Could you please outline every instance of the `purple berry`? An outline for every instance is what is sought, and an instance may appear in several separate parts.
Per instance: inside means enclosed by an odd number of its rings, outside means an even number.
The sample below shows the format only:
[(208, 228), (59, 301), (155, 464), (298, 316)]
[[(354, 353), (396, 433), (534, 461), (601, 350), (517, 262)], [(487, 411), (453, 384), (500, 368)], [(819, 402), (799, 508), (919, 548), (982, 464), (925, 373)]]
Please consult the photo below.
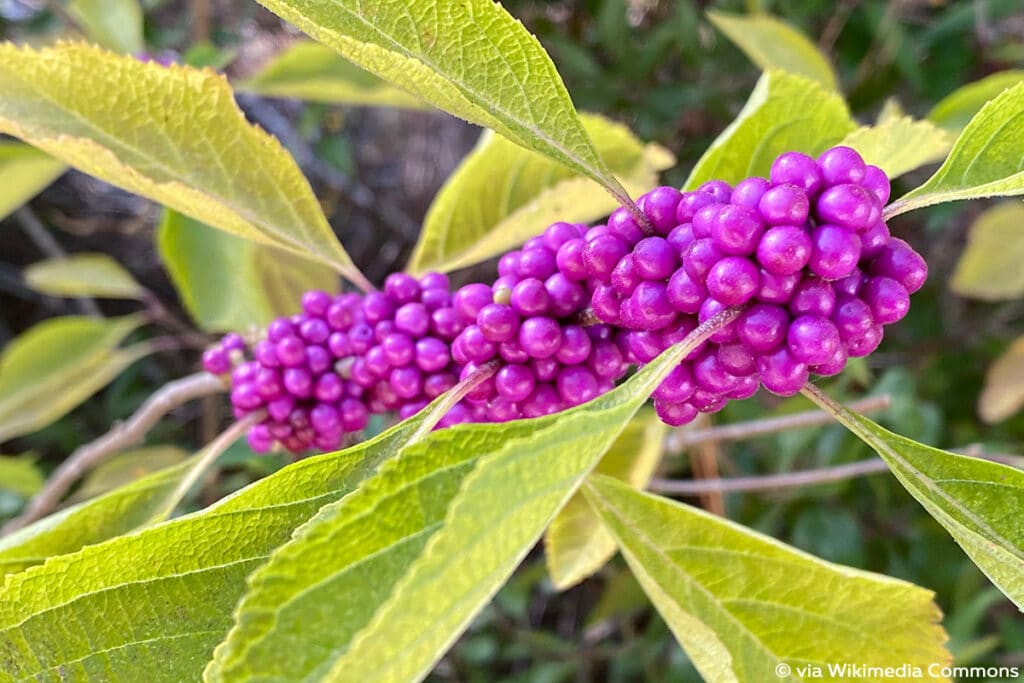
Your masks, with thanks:
[(889, 180), (885, 173), (879, 168), (869, 164), (866, 168), (865, 175), (860, 184), (875, 195), (880, 205), (885, 205), (890, 196), (890, 185)]
[(746, 207), (752, 209), (757, 209), (761, 198), (770, 186), (769, 182), (765, 179), (760, 177), (751, 177), (743, 180), (738, 183), (733, 190), (729, 199), (729, 203), (733, 205)]
[[(639, 284), (630, 297), (624, 304), (620, 314), (624, 323), (632, 329), (643, 329), (654, 330), (663, 328), (670, 324), (675, 319), (676, 313), (669, 301), (666, 284), (647, 280)], [(635, 311), (628, 320), (625, 314), (627, 310)]]
[(906, 315), (909, 309), (909, 293), (904, 286), (892, 278), (876, 276), (867, 280), (860, 295), (871, 309), (874, 320), (879, 324), (886, 325), (899, 321)]
[(861, 241), (857, 234), (847, 229), (832, 225), (822, 225), (814, 230), (812, 237), (813, 248), (808, 266), (814, 273), (827, 280), (837, 280), (847, 276), (856, 268), (861, 254)]
[(707, 290), (705, 286), (694, 281), (684, 269), (678, 269), (669, 280), (666, 291), (669, 302), (674, 309), (682, 313), (694, 314), (698, 312), (703, 301), (707, 296)]
[(577, 226), (564, 222), (555, 222), (547, 227), (542, 236), (542, 240), (545, 247), (553, 253), (558, 251), (559, 248), (565, 243), (580, 236), (580, 232)]
[(561, 318), (580, 312), (584, 308), (587, 301), (587, 292), (581, 284), (573, 281), (560, 273), (555, 273), (545, 281), (544, 286), (548, 295), (550, 315)]
[(883, 331), (882, 326), (877, 324), (870, 327), (869, 331), (858, 337), (848, 340), (846, 346), (847, 352), (850, 357), (861, 357), (866, 356), (875, 351), (880, 344), (883, 338)]
[(279, 362), (286, 367), (296, 367), (305, 363), (305, 346), (299, 338), (293, 337), (287, 337), (278, 342), (275, 347), (275, 353)]
[(545, 317), (532, 317), (523, 321), (519, 329), (518, 336), (519, 344), (531, 357), (539, 359), (549, 358), (557, 353), (562, 343), (562, 335), (560, 327), (555, 320)]
[(785, 340), (789, 322), (789, 317), (786, 311), (779, 306), (768, 304), (756, 304), (741, 315), (736, 324), (738, 337), (741, 342), (750, 349), (758, 353), (766, 353), (772, 351), (782, 345)]
[[(681, 193), (673, 187), (662, 186), (653, 189), (644, 196), (643, 203), (643, 209), (654, 229), (661, 234), (666, 234), (678, 224), (676, 218), (678, 207), (683, 197)], [(611, 220), (608, 227), (611, 228)]]
[[(528, 278), (521, 281), (512, 289), (510, 303), (513, 312), (523, 316), (541, 315), (547, 312), (549, 304), (549, 297), (543, 281), (533, 278)], [(486, 307), (481, 310), (481, 314), (490, 307)]]
[(919, 290), (927, 279), (928, 269), (924, 259), (904, 240), (894, 238), (878, 254), (870, 264), (869, 271), (872, 275), (882, 276), (896, 280), (911, 294)]
[(573, 239), (563, 244), (558, 250), (556, 257), (556, 262), (559, 272), (569, 279), (579, 281), (586, 280), (589, 276), (588, 268), (584, 262), (583, 256), (587, 243), (584, 239)]
[(837, 146), (825, 151), (819, 156), (817, 161), (825, 185), (830, 186), (853, 183), (860, 184), (864, 179), (866, 172), (866, 166), (861, 156), (852, 148), (845, 146)]
[(592, 341), (585, 329), (577, 325), (565, 325), (562, 330), (563, 342), (555, 357), (559, 362), (565, 365), (574, 365), (583, 363), (589, 358), (592, 348)]
[(629, 251), (627, 244), (614, 235), (607, 234), (598, 237), (588, 243), (583, 252), (583, 261), (590, 276), (603, 280), (607, 280), (615, 266)]
[(559, 372), (556, 381), (558, 394), (564, 403), (568, 406), (580, 405), (596, 398), (599, 394), (598, 380), (592, 372), (584, 366), (577, 365), (564, 368)]
[(794, 290), (801, 280), (800, 272), (787, 275), (776, 275), (762, 269), (760, 275), (760, 281), (761, 285), (756, 297), (760, 301), (767, 303), (784, 303), (788, 302)]
[(787, 348), (794, 358), (809, 365), (814, 365), (827, 362), (831, 359), (841, 344), (841, 338), (835, 325), (828, 319), (820, 316), (804, 315), (796, 318), (791, 324), (787, 334)]
[(716, 247), (724, 253), (744, 256), (752, 254), (757, 248), (765, 229), (758, 212), (754, 209), (740, 206), (728, 205), (721, 209), (711, 227), (711, 236)]
[(465, 321), (475, 321), (479, 312), (484, 306), (493, 302), (493, 292), (487, 285), (479, 283), (467, 285), (459, 289), (453, 296), (453, 306)]
[(832, 316), (832, 320), (844, 342), (861, 337), (869, 332), (871, 328), (875, 325), (870, 306), (862, 300), (854, 297), (848, 297), (839, 300)]
[(690, 364), (685, 362), (675, 366), (658, 387), (653, 394), (656, 403), (660, 401), (671, 403), (681, 403), (688, 400), (695, 391), (696, 386)]
[[(799, 152), (788, 152), (780, 155), (774, 161), (771, 168), (769, 178), (772, 185), (777, 186), (788, 184), (798, 187), (809, 196), (814, 196), (819, 192), (823, 184), (822, 176), (817, 162), (812, 158)], [(794, 221), (798, 224), (804, 221)]]
[(881, 214), (881, 207), (873, 193), (857, 184), (844, 184), (831, 187), (822, 192), (815, 203), (815, 213), (820, 222), (832, 224), (855, 231), (863, 231), (872, 227), (879, 221)]
[(738, 305), (744, 303), (752, 298), (758, 290), (760, 285), (758, 268), (748, 259), (740, 256), (729, 256), (721, 260), (712, 267), (707, 276), (707, 288), (709, 293), (719, 301), (728, 306)]
[(536, 383), (535, 377), (530, 368), (524, 365), (513, 364), (502, 367), (495, 375), (495, 387), (498, 394), (510, 401), (516, 402), (524, 400), (532, 393)]
[(557, 269), (556, 255), (544, 247), (539, 248), (524, 249), (519, 260), (518, 275), (522, 278), (535, 278), (543, 280), (555, 273)]
[(388, 380), (396, 394), (400, 397), (408, 399), (418, 396), (422, 390), (422, 376), (418, 369), (413, 366), (407, 366), (392, 369), (389, 375)]
[(769, 391), (781, 396), (790, 396), (796, 394), (806, 383), (809, 377), (809, 372), (806, 364), (793, 357), (787, 348), (783, 347), (770, 354), (761, 356), (758, 360), (758, 372), (760, 376), (762, 385)]
[(758, 205), (758, 210), (763, 220), (769, 225), (803, 225), (808, 219), (810, 206), (807, 193), (799, 187), (793, 184), (781, 184), (768, 189), (761, 198)]
[(808, 275), (802, 279), (792, 292), (789, 302), (789, 310), (794, 316), (807, 315), (816, 315), (827, 318), (832, 315), (835, 307), (836, 299), (835, 291), (830, 283), (816, 276)]
[(671, 426), (682, 426), (691, 422), (697, 417), (698, 411), (692, 404), (685, 402), (672, 402), (660, 399), (655, 399), (655, 405), (656, 413), (661, 421)]
[(704, 238), (693, 241), (683, 258), (683, 268), (694, 282), (704, 285), (709, 270), (725, 256), (714, 244), (713, 239)]
[(486, 339), (494, 344), (512, 340), (518, 332), (519, 316), (511, 307), (501, 304), (489, 304), (481, 309), (477, 319), (477, 324)]
[(211, 374), (220, 375), (229, 373), (232, 367), (229, 352), (221, 346), (215, 346), (203, 352), (202, 363), (204, 369)]
[(697, 188), (697, 192), (711, 196), (717, 203), (723, 204), (728, 203), (730, 197), (733, 189), (729, 184), (724, 181), (713, 179), (705, 182)]
[(812, 245), (811, 238), (803, 228), (791, 225), (782, 225), (771, 228), (764, 233), (757, 247), (756, 253), (758, 261), (765, 270), (776, 275), (789, 275), (797, 272), (807, 265), (811, 255)]
[(449, 346), (441, 340), (433, 337), (426, 337), (416, 341), (414, 354), (416, 366), (426, 373), (439, 371), (448, 366), (451, 360)]
[(632, 255), (635, 271), (640, 277), (651, 280), (661, 280), (669, 277), (679, 264), (678, 254), (665, 238), (659, 237), (650, 237), (642, 240), (635, 245)]

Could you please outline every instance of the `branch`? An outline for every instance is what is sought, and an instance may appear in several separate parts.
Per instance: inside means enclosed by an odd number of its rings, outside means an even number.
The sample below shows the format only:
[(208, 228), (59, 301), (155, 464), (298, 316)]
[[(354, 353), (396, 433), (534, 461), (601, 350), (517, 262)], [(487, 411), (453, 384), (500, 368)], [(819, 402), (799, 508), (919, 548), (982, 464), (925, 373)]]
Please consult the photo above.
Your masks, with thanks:
[(220, 378), (204, 372), (195, 374), (170, 383), (151, 396), (127, 421), (116, 425), (102, 437), (75, 450), (53, 473), (39, 493), (30, 501), (23, 512), (0, 529), (0, 534), (10, 533), (48, 514), (57, 506), (63, 497), (83, 474), (124, 449), (141, 442), (147, 432), (172, 410), (194, 399), (225, 391), (225, 385)]
[[(887, 464), (879, 458), (871, 459), (837, 466), (770, 475), (697, 480), (683, 480), (653, 479), (647, 487), (651, 492), (690, 496), (695, 496), (713, 492), (722, 493), (764, 491), (815, 485), (840, 481), (889, 471)], [(1024, 469), (1024, 457), (1012, 455), (994, 454), (979, 454), (980, 458), (1009, 465)]]
[[(67, 254), (32, 209), (26, 204), (14, 212), (23, 230), (30, 239), (40, 250), (46, 256), (51, 259), (67, 259)], [(95, 317), (102, 317), (102, 313), (94, 299), (84, 296), (73, 298), (84, 314)]]
[[(738, 441), (760, 436), (814, 426), (829, 424), (833, 422), (833, 416), (823, 411), (817, 409), (783, 416), (756, 420), (697, 430), (676, 429), (670, 434), (666, 443), (667, 451), (672, 454), (678, 454), (690, 446), (708, 441)], [(855, 411), (865, 413), (884, 409), (890, 405), (892, 396), (883, 395), (867, 398), (850, 403), (849, 407)]]

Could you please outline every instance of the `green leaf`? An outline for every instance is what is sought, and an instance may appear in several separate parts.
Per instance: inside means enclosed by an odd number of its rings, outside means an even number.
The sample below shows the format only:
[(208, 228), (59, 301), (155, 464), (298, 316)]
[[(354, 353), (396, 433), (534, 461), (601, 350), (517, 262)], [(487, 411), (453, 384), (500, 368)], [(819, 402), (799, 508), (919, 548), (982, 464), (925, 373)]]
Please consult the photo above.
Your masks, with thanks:
[(138, 55), (144, 50), (143, 27), (143, 12), (137, 0), (71, 0), (67, 5), (67, 11), (83, 30), (90, 40), (107, 49), (132, 55)]
[(927, 121), (915, 120), (908, 116), (891, 118), (884, 123), (859, 128), (848, 135), (841, 143), (855, 149), (863, 156), (866, 162), (882, 168), (889, 178), (895, 178), (919, 167), (942, 160), (953, 145), (952, 136)]
[(614, 479), (595, 475), (583, 486), (584, 493), (615, 538), (632, 571), (705, 680), (761, 683), (767, 681), (844, 680), (830, 671), (827, 665), (917, 667), (927, 673), (930, 665), (949, 666), (951, 657), (942, 646), (947, 637), (939, 623), (941, 614), (930, 591), (896, 579), (829, 563), (715, 515), (660, 497), (641, 493)]
[(1011, 345), (988, 369), (984, 386), (978, 401), (978, 412), (982, 419), (989, 423), (999, 422), (1017, 413), (1024, 404), (1024, 337), (1018, 337)]
[(338, 55), (333, 49), (319, 44), (305, 41), (294, 44), (276, 57), (259, 72), (251, 78), (235, 83), (236, 90), (274, 97), (294, 98), (314, 102), (421, 109), (428, 105), (405, 91), (390, 85)]
[(129, 365), (148, 353), (148, 346), (143, 344), (125, 349), (116, 348), (143, 321), (137, 315), (111, 319), (67, 316), (48, 320), (34, 326), (8, 345), (0, 359), (0, 442), (40, 429), (63, 416), (104, 386)]
[[(49, 557), (75, 552), (87, 545), (95, 544), (126, 533), (149, 523), (155, 514), (169, 505), (178, 485), (193, 468), (197, 458), (181, 460), (187, 454), (169, 447), (155, 447), (174, 451), (177, 463), (138, 478), (126, 479), (124, 483), (93, 498), (62, 510), (0, 539), (0, 575), (15, 573), (42, 562)], [(135, 453), (125, 454), (137, 462), (139, 457), (161, 455), (153, 449), (141, 449)]]
[(904, 486), (949, 533), (993, 583), (1024, 611), (1024, 525), (1020, 522), (1024, 504), (1024, 472), (1002, 464), (943, 451), (916, 442), (888, 431), (871, 421), (848, 410), (812, 388), (805, 388), (804, 393), (879, 454)]
[(0, 221), (31, 199), (65, 172), (66, 168), (63, 163), (25, 144), (0, 140)]
[(719, 179), (731, 183), (756, 175), (767, 177), (773, 158), (786, 151), (798, 151), (815, 155), (836, 144), (856, 127), (842, 97), (805, 78), (780, 71), (765, 71), (743, 109), (732, 123), (720, 134), (697, 163), (685, 185), (685, 189), (693, 189), (708, 180)]
[(131, 681), (197, 681), (213, 650), (231, 628), (231, 611), (245, 591), (245, 578), (322, 506), (346, 495), (402, 447), (422, 422), (418, 415), (371, 440), (344, 451), (304, 459), (224, 499), (205, 510), (94, 545), (7, 577), (0, 587), (0, 659), (11, 677), (47, 679), (63, 675), (71, 680), (96, 679)]
[(963, 130), (984, 105), (1007, 89), (1024, 82), (1024, 70), (999, 72), (961, 87), (940, 101), (928, 114), (927, 118), (937, 125), (955, 134)]
[(950, 284), (952, 290), (962, 296), (991, 301), (1016, 299), (1024, 295), (1024, 270), (1019, 267), (1024, 259), (1024, 204), (1015, 200), (1000, 203), (982, 212), (971, 226), (966, 247), (961, 255)]
[(887, 217), (939, 203), (996, 196), (1014, 196), (1024, 194), (1024, 163), (1021, 151), (1024, 146), (1024, 128), (1020, 125), (1024, 118), (1024, 83), (1020, 83), (985, 105), (970, 122), (958, 138), (945, 162), (930, 179), (889, 206), (886, 212)]
[(629, 198), (588, 137), (555, 66), (538, 41), (494, 0), (466, 0), (458, 2), (439, 0), (393, 0), (368, 4), (358, 0), (337, 0), (327, 3), (310, 0), (259, 0), (262, 4), (358, 65), (435, 106), (464, 119), (493, 130), (520, 145), (546, 155), (597, 181), (624, 204)]
[(120, 487), (126, 486), (150, 474), (181, 463), (190, 457), (188, 452), (175, 446), (164, 445), (141, 447), (120, 453), (91, 470), (83, 479), (81, 484), (69, 499), (77, 503), (103, 494)]
[(332, 266), (353, 281), (364, 281), (335, 237), (309, 185), (290, 156), (276, 140), (245, 120), (225, 80), (212, 72), (177, 66), (166, 67), (108, 53), (91, 45), (69, 44), (37, 50), (0, 44), (0, 131), (20, 138), (83, 171), (125, 189), (147, 197), (227, 232), (294, 252)]
[(275, 318), (299, 312), (301, 294), (313, 288), (336, 293), (340, 283), (331, 269), (288, 252), (245, 240), (209, 227), (172, 210), (166, 210), (157, 234), (158, 250), (185, 307), (200, 327), (206, 331), (245, 330), (263, 327)]
[(25, 269), (24, 274), (27, 284), (35, 290), (49, 295), (61, 297), (86, 297), (140, 299), (145, 295), (145, 289), (117, 262), (103, 253), (79, 253), (63, 258), (46, 260), (32, 265)]
[(207, 681), (264, 680), (400, 681), (421, 680), (501, 585), (660, 381), (698, 343), (691, 340), (659, 357), (618, 388), (583, 406), (548, 417), (502, 424), (470, 425), (439, 431), (411, 446), (352, 495), (323, 509), (250, 578), (251, 588), (237, 610), (236, 625), (207, 670)]
[[(545, 533), (544, 539), (546, 560), (549, 574), (555, 587), (563, 591), (600, 570), (615, 553), (616, 544), (581, 493), (577, 492), (556, 517)], [(595, 472), (620, 479), (637, 489), (644, 489), (661, 460), (667, 428), (653, 413), (645, 413), (631, 422), (595, 468)]]
[[(590, 222), (611, 212), (619, 204), (601, 186), (560, 164), (485, 131), (477, 146), (451, 175), (434, 200), (427, 214), (424, 227), (410, 261), (409, 270), (419, 272), (433, 269), (446, 271), (469, 266), (507, 251), (542, 231), (549, 224), (559, 220), (569, 222)], [(582, 120), (602, 157), (630, 193), (636, 195), (649, 189), (657, 183), (657, 172), (675, 163), (671, 153), (656, 144), (643, 145), (626, 127), (595, 115), (583, 115)]]
[(42, 486), (45, 479), (36, 462), (36, 458), (30, 454), (25, 454), (18, 456), (0, 456), (0, 489), (11, 491), (22, 497), (27, 498), (35, 494)]
[(711, 22), (746, 54), (753, 62), (764, 70), (777, 69), (809, 78), (832, 90), (838, 90), (839, 86), (832, 66), (815, 44), (790, 24), (766, 14), (736, 15), (708, 10), (707, 15)]

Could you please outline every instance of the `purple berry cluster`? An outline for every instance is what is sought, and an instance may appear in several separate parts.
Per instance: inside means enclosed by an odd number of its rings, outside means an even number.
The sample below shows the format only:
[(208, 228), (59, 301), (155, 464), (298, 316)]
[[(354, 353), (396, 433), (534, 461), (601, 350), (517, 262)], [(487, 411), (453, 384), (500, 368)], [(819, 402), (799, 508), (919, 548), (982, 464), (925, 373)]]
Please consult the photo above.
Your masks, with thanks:
[(243, 360), (244, 344), (237, 335), (228, 335), (221, 344), (207, 351), (203, 358), (204, 368), (216, 375), (231, 371), (231, 399), (237, 419), (259, 410), (267, 411), (267, 418), (249, 432), (248, 440), (255, 452), (267, 452), (275, 442), (295, 453), (316, 449), (324, 451), (338, 448), (345, 434), (364, 430), (371, 413), (397, 412), (402, 417), (410, 416), (457, 383), (458, 366), (453, 364), (449, 346), (465, 324), (453, 308), (447, 276), (432, 272), (418, 280), (402, 273), (388, 276), (383, 291), (361, 294), (349, 293), (333, 296), (321, 291), (309, 291), (302, 297), (302, 313), (273, 321), (260, 341), (252, 347), (251, 360)]
[(550, 414), (586, 402), (611, 389), (628, 368), (620, 348), (612, 338), (612, 329), (606, 325), (583, 326), (581, 317), (589, 304), (593, 284), (570, 269), (562, 268), (557, 256), (567, 244), (576, 243), (596, 228), (559, 222), (548, 227), (543, 234), (527, 241), (522, 249), (506, 253), (498, 263), (499, 276), (493, 286), (474, 284), (461, 288), (454, 296), (455, 307), (470, 322), (452, 345), (453, 358), (462, 365), (461, 379), (466, 379), (487, 362), (496, 367), (496, 372), (467, 395), (466, 405), (484, 409), (486, 421), (498, 422)]
[(667, 424), (679, 425), (722, 408), (728, 400), (750, 397), (761, 386), (783, 396), (799, 392), (811, 373), (828, 376), (842, 371), (849, 357), (866, 356), (881, 343), (882, 327), (903, 318), (909, 307), (909, 295), (921, 287), (928, 273), (923, 259), (904, 241), (891, 238), (881, 213), (890, 191), (886, 175), (847, 147), (834, 147), (816, 159), (793, 151), (775, 159), (768, 179), (751, 177), (732, 187), (721, 181), (709, 181), (693, 192), (682, 193), (670, 187), (657, 187), (637, 201), (649, 223), (646, 232), (624, 208), (611, 214), (603, 231), (591, 230), (583, 242), (564, 245), (557, 256), (571, 271), (597, 282), (590, 301), (594, 314), (606, 323), (627, 331), (628, 360), (642, 366), (708, 319), (729, 307), (747, 307), (741, 318), (716, 333), (676, 368), (653, 395), (658, 414)]
[(686, 193), (667, 187), (655, 188), (637, 201), (642, 217), (622, 208), (594, 227), (559, 222), (500, 259), (494, 284), (469, 284), (452, 293), (445, 275), (389, 275), (382, 291), (334, 296), (313, 290), (302, 298), (303, 313), (274, 321), (250, 352), (239, 335), (229, 335), (203, 356), (209, 372), (232, 375), (232, 402), (238, 417), (263, 409), (269, 416), (248, 434), (252, 448), (263, 453), (277, 443), (294, 452), (337, 449), (345, 434), (363, 429), (370, 414), (395, 413), (405, 419), (463, 380), (484, 378), (438, 423), (497, 422), (549, 414), (584, 403), (611, 389), (632, 365), (643, 366), (712, 317), (729, 308), (742, 307), (742, 315), (710, 337), (669, 374), (653, 395), (657, 412), (664, 422), (678, 426), (755, 393), (760, 386), (783, 397), (798, 392), (812, 374), (827, 376), (841, 372), (849, 358), (869, 355), (881, 343), (884, 327), (907, 315), (910, 295), (922, 287), (928, 272), (924, 261), (906, 242), (891, 237), (881, 214), (891, 188), (885, 174), (848, 147), (834, 147), (815, 158), (791, 151), (775, 159), (768, 178), (750, 177), (733, 186), (716, 179)]

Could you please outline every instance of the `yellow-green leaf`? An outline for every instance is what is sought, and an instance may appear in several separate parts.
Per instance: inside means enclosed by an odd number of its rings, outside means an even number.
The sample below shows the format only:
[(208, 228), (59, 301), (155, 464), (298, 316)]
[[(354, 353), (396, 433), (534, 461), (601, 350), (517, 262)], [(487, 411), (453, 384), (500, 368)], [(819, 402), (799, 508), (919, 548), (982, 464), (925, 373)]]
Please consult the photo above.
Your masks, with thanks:
[(772, 162), (776, 156), (787, 151), (798, 151), (815, 155), (836, 144), (856, 127), (841, 96), (806, 78), (776, 70), (764, 72), (740, 114), (716, 139), (697, 163), (684, 187), (692, 190), (707, 180), (718, 179), (733, 183), (751, 176), (767, 177)]
[(999, 422), (1017, 413), (1024, 404), (1024, 337), (1019, 337), (988, 369), (984, 386), (978, 401), (978, 412), (982, 419), (990, 423)]
[(67, 5), (67, 12), (79, 25), (90, 40), (108, 49), (136, 56), (144, 50), (143, 29), (143, 12), (138, 0), (71, 0)]
[(600, 183), (622, 202), (628, 202), (628, 196), (591, 143), (554, 64), (536, 39), (494, 0), (391, 0), (369, 3), (358, 0), (335, 0), (329, 3), (312, 0), (259, 0), (263, 5), (360, 66), (429, 103), (473, 123), (487, 127), (523, 146), (547, 155)]
[(1019, 266), (1024, 260), (1024, 203), (1015, 200), (998, 204), (980, 214), (971, 226), (966, 247), (959, 260), (950, 284), (954, 292), (963, 296), (992, 301), (1015, 299), (1024, 295), (1024, 270)]
[(335, 293), (341, 284), (331, 269), (288, 252), (245, 240), (210, 228), (204, 224), (168, 209), (157, 232), (158, 251), (185, 306), (200, 327), (208, 331), (247, 330), (264, 326), (275, 318), (298, 312), (302, 293), (313, 288)]
[(898, 98), (894, 97), (889, 97), (884, 102), (875, 122), (876, 126), (890, 123), (908, 116)]
[(237, 106), (228, 83), (214, 72), (177, 66), (166, 67), (81, 44), (64, 44), (39, 50), (0, 43), (0, 131), (22, 139), (85, 172), (166, 205), (210, 225), (248, 239), (283, 248), (328, 264), (354, 281), (363, 281), (329, 226), (316, 197), (294, 161), (276, 140), (248, 122)]
[[(600, 570), (615, 553), (615, 543), (582, 494), (577, 492), (557, 515), (544, 535), (545, 555), (549, 574), (555, 587), (563, 591)], [(653, 413), (643, 413), (630, 423), (595, 468), (595, 472), (619, 479), (638, 489), (643, 489), (650, 480), (662, 457), (667, 428)]]
[(606, 524), (636, 577), (705, 680), (742, 683), (823, 680), (894, 680), (901, 675), (863, 678), (852, 672), (845, 676), (830, 669), (830, 665), (916, 668), (927, 674), (927, 680), (950, 680), (928, 668), (949, 666), (952, 658), (942, 645), (948, 638), (939, 623), (941, 615), (930, 591), (901, 580), (829, 563), (727, 520), (668, 499), (642, 493), (611, 477), (596, 475), (584, 484), (583, 491)]
[[(122, 481), (111, 486), (113, 481), (103, 481), (104, 490), (96, 496), (96, 477), (92, 478), (93, 497), (44, 518), (0, 539), (0, 575), (15, 573), (41, 563), (50, 557), (76, 552), (82, 548), (129, 532), (150, 523), (154, 515), (168, 506), (179, 484), (192, 469), (197, 459), (171, 447), (156, 447), (125, 454), (121, 458), (130, 457), (137, 463), (139, 455), (161, 458), (166, 467), (154, 468), (155, 463), (145, 463), (146, 471), (142, 476), (131, 476), (141, 467), (134, 463), (126, 472), (123, 464), (114, 464), (121, 469), (114, 473)], [(166, 449), (166, 455), (174, 455), (174, 465), (156, 449)]]
[(235, 83), (236, 90), (274, 97), (284, 97), (316, 102), (373, 106), (384, 106), (419, 109), (427, 107), (425, 103), (404, 90), (394, 87), (343, 58), (335, 51), (318, 43), (303, 41), (290, 46), (251, 78)]
[(28, 201), (64, 173), (66, 166), (56, 159), (30, 146), (15, 142), (0, 141), (0, 219), (4, 218)]
[(986, 103), (998, 96), (1007, 89), (1024, 82), (1024, 70), (999, 72), (961, 87), (940, 101), (929, 113), (927, 118), (939, 126), (955, 134), (961, 131)]
[(0, 585), (0, 681), (12, 677), (48, 680), (63, 674), (66, 679), (163, 682), (198, 681), (213, 650), (232, 626), (231, 611), (245, 592), (247, 575), (266, 561), (272, 551), (289, 540), (294, 530), (326, 504), (347, 495), (405, 445), (422, 421), (416, 415), (375, 438), (341, 452), (303, 459), (225, 498), (205, 510), (92, 545), (7, 577)]
[(354, 493), (322, 509), (250, 577), (251, 589), (238, 607), (236, 625), (206, 671), (207, 681), (263, 680), (420, 681), (523, 559), (544, 529), (666, 374), (700, 342), (692, 339), (668, 351), (617, 388), (587, 404), (552, 416), (501, 424), (469, 425), (438, 431), (406, 448)]
[(987, 197), (1024, 195), (1024, 165), (1021, 151), (1024, 147), (1024, 82), (1007, 90), (983, 107), (972, 119), (957, 139), (947, 159), (930, 179), (889, 206), (886, 212), (889, 217), (912, 210), (939, 203)]
[(946, 132), (927, 121), (915, 120), (907, 115), (899, 118), (891, 118), (883, 123), (859, 128), (848, 135), (841, 143), (857, 150), (867, 162), (883, 169), (891, 179), (922, 166), (942, 160), (953, 145), (953, 138)]
[(64, 258), (52, 259), (36, 263), (25, 269), (24, 276), (29, 286), (42, 293), (62, 297), (84, 297), (141, 299), (146, 291), (119, 263), (103, 253), (79, 253)]
[(32, 496), (41, 488), (44, 482), (44, 477), (36, 462), (36, 458), (29, 453), (17, 456), (0, 456), (0, 489), (11, 491), (25, 498)]
[(112, 319), (69, 316), (44, 321), (29, 329), (8, 345), (0, 358), (0, 442), (40, 429), (63, 416), (105, 385), (129, 365), (148, 353), (148, 346), (142, 344), (124, 349), (117, 348), (127, 335), (139, 326), (142, 320), (138, 315)]
[(1021, 515), (1024, 510), (1024, 472), (1002, 464), (939, 450), (890, 432), (864, 417), (854, 413), (810, 387), (803, 392), (879, 454), (902, 484), (948, 532), (992, 582), (1020, 608), (1024, 611), (1024, 527), (1021, 523)]
[(763, 13), (737, 15), (708, 10), (707, 15), (711, 22), (746, 54), (753, 62), (764, 70), (779, 69), (815, 80), (827, 88), (838, 91), (839, 86), (832, 66), (815, 44), (789, 23)]
[[(409, 270), (419, 272), (434, 269), (447, 271), (475, 264), (515, 247), (556, 221), (590, 222), (611, 212), (619, 204), (601, 186), (543, 155), (526, 150), (486, 131), (477, 146), (448, 179), (429, 209), (421, 235), (410, 261)], [(658, 172), (672, 165), (674, 158), (667, 150), (655, 144), (644, 145), (626, 127), (595, 115), (583, 115), (582, 120), (603, 159), (629, 192), (635, 196), (656, 185)]]

